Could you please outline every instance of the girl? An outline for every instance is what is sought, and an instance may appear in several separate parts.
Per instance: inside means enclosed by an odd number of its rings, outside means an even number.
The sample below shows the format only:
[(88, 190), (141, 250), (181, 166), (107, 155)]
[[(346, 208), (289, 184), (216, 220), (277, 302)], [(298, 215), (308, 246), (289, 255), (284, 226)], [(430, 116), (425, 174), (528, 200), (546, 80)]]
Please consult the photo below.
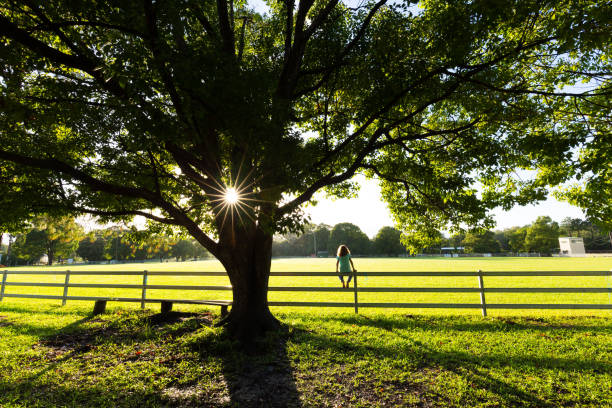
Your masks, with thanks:
[[(343, 288), (348, 288), (352, 277), (351, 272), (351, 266), (353, 272), (356, 272), (350, 253), (349, 249), (344, 245), (340, 245), (337, 250), (337, 254), (336, 273), (339, 273), (339, 278), (342, 283)], [(344, 274), (348, 275), (346, 286), (343, 277)]]

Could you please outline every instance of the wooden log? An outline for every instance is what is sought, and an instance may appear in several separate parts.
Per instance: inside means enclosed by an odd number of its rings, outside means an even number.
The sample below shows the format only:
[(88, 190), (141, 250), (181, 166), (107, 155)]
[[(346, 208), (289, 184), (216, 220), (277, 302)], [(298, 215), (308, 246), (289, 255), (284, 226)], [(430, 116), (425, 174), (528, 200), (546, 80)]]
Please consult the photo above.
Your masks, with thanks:
[(97, 315), (104, 313), (106, 308), (107, 300), (96, 300), (94, 305), (93, 314), (94, 316)]
[(161, 313), (164, 314), (168, 313), (172, 310), (173, 304), (173, 302), (169, 301), (161, 301)]

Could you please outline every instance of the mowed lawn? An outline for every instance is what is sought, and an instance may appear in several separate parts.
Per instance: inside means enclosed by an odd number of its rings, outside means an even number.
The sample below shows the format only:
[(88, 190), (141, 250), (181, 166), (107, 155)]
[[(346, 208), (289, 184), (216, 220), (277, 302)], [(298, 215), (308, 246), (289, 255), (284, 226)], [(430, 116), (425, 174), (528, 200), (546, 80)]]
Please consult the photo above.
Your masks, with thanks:
[[(247, 351), (212, 324), (219, 318), (217, 309), (183, 305), (175, 307), (176, 312), (164, 317), (158, 314), (158, 304), (141, 311), (136, 303), (110, 303), (104, 315), (91, 317), (92, 302), (70, 301), (63, 308), (60, 301), (5, 298), (0, 304), (0, 407), (196, 407), (263, 407), (267, 406), (340, 407), (612, 407), (612, 310), (491, 310), (485, 319), (478, 309), (363, 309), (356, 316), (351, 309), (274, 307), (273, 312), (286, 324), (281, 332), (272, 333)], [(462, 271), (611, 270), (612, 258), (565, 258), (356, 259), (355, 264), (359, 272), (396, 271)], [(602, 277), (549, 277), (485, 278), (486, 287), (612, 287), (610, 276)], [(488, 303), (611, 303), (610, 294), (487, 294)], [(477, 287), (476, 278), (387, 278), (370, 276), (360, 279), (359, 286), (416, 287)], [(393, 302), (479, 302), (479, 294), (417, 293), (359, 293), (360, 301)], [(217, 261), (198, 262), (84, 266), (70, 266), (74, 270), (221, 271)], [(273, 271), (335, 271), (334, 259), (274, 259)], [(353, 292), (341, 293), (270, 292), (270, 300), (325, 301), (352, 302)], [(339, 286), (339, 281), (332, 277), (271, 277), (271, 286)], [(149, 277), (149, 284), (228, 285), (225, 277)], [(148, 291), (148, 297), (229, 299), (232, 292)], [(140, 290), (101, 290), (70, 288), (70, 295), (139, 297)], [(142, 283), (139, 277), (72, 276), (71, 283)], [(9, 275), (9, 281), (39, 281), (63, 283), (63, 275)], [(45, 293), (61, 296), (62, 289), (7, 286), (6, 293)]]
[[(421, 258), (355, 258), (354, 263), (358, 271), (368, 274), (358, 280), (359, 287), (478, 287), (477, 277), (375, 277), (376, 272), (399, 271), (509, 271), (610, 271), (610, 276), (584, 277), (484, 277), (485, 287), (577, 287), (612, 288), (612, 258), (596, 258)], [(223, 271), (222, 266), (216, 260), (207, 261), (101, 265), (82, 265), (35, 268), (17, 268), (23, 270), (63, 271), (67, 269), (79, 271), (198, 271)], [(611, 303), (610, 293), (487, 293), (487, 303)], [(419, 303), (480, 303), (479, 293), (379, 293), (365, 292), (359, 294), (359, 302)], [(353, 290), (335, 292), (313, 292), (269, 291), (269, 301), (354, 302)], [(272, 271), (298, 271), (335, 272), (335, 258), (300, 258), (295, 259), (275, 259), (272, 264)], [(212, 285), (229, 286), (229, 280), (224, 276), (175, 277), (169, 276), (149, 276), (148, 283), (152, 285)], [(155, 290), (149, 289), (146, 296), (150, 298), (206, 299), (231, 299), (231, 291)], [(290, 277), (272, 276), (270, 282), (271, 287), (303, 286), (308, 287), (341, 287), (337, 277)], [(68, 294), (74, 296), (141, 297), (141, 289), (110, 289), (70, 288)], [(142, 276), (104, 276), (72, 275), (70, 283), (103, 283), (142, 284)], [(64, 283), (64, 274), (58, 275), (9, 275), (8, 281)], [(6, 293), (20, 293), (62, 295), (63, 288), (46, 288), (7, 286)], [(411, 309), (415, 313), (462, 314), (480, 314), (478, 309)], [(606, 311), (550, 310), (547, 314), (565, 315), (606, 314)], [(522, 314), (531, 315), (533, 311), (493, 309), (490, 314)], [(396, 309), (362, 309), (362, 313), (386, 313), (394, 315), (403, 311)], [(111, 303), (108, 307), (135, 308), (140, 304), (123, 304)], [(32, 300), (7, 299), (13, 304), (30, 304)], [(337, 309), (317, 309), (315, 313), (338, 313)], [(92, 306), (92, 302), (68, 301), (74, 305)], [(198, 310), (198, 307), (181, 306), (181, 310)], [(283, 307), (276, 310), (296, 311), (301, 309)], [(56, 305), (58, 301), (36, 301)]]

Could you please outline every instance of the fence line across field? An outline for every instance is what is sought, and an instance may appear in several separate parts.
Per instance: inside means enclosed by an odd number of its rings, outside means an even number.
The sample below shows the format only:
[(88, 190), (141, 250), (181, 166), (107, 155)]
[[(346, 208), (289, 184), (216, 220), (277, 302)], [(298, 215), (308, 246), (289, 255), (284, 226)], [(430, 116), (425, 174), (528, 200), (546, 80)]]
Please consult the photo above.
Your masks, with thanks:
[[(358, 314), (358, 308), (436, 308), (481, 309), (483, 316), (487, 316), (487, 309), (612, 309), (612, 304), (555, 304), (487, 303), (485, 293), (612, 293), (612, 287), (586, 288), (570, 287), (549, 288), (545, 287), (514, 287), (510, 288), (485, 286), (483, 277), (565, 276), (578, 277), (612, 276), (612, 271), (479, 271), (395, 272), (361, 272), (353, 273), (354, 302), (316, 302), (270, 301), (269, 306), (318, 307), (353, 307)], [(208, 285), (160, 285), (148, 284), (148, 278), (152, 276), (186, 276), (190, 277), (207, 276), (226, 276), (225, 272), (122, 271), (19, 271), (3, 270), (0, 291), (0, 302), (4, 297), (10, 298), (54, 299), (62, 300), (62, 306), (69, 300), (109, 300), (123, 302), (140, 302), (143, 309), (146, 303), (161, 302), (168, 299), (147, 298), (147, 290), (232, 291), (232, 286)], [(477, 277), (478, 287), (358, 287), (357, 277)], [(480, 303), (422, 303), (358, 302), (359, 292), (364, 293), (480, 293)], [(141, 297), (116, 297), (72, 296), (68, 294), (70, 288), (127, 289), (141, 289)], [(70, 283), (70, 276), (139, 276), (143, 278), (141, 284)], [(62, 295), (40, 295), (20, 293), (6, 293), (6, 287), (55, 287), (64, 289)], [(295, 292), (346, 292), (345, 288), (302, 286), (271, 286), (268, 291)], [(64, 283), (32, 282), (8, 281), (8, 275), (49, 275), (64, 276)], [(271, 272), (269, 276), (299, 276), (306, 277), (337, 276), (336, 272)], [(172, 299), (178, 302), (182, 300)]]
[[(435, 271), (411, 272), (392, 271), (378, 272), (375, 271), (371, 272), (361, 272), (353, 273), (353, 275), (365, 277), (396, 277), (400, 276), (415, 277), (460, 277), (479, 276), (481, 273), (483, 277), (501, 276), (610, 276), (611, 271), (481, 271)], [(143, 276), (145, 271), (107, 271), (44, 271), (4, 270), (9, 274), (40, 275), (63, 275), (68, 272), (72, 275), (101, 275), (116, 276), (121, 275), (130, 276)], [(227, 276), (227, 273), (222, 271), (199, 272), (179, 271), (147, 271), (148, 276)], [(305, 272), (301, 271), (297, 272), (292, 271), (290, 272), (270, 272), (270, 276), (339, 276), (334, 272)]]

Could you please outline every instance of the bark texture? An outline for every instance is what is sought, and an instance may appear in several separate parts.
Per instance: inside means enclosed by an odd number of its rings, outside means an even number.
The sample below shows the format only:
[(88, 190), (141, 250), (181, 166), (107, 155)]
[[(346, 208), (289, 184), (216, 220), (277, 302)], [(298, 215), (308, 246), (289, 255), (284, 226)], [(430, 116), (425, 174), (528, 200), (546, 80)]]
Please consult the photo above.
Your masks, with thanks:
[(228, 274), (233, 289), (233, 302), (230, 312), (219, 324), (224, 325), (233, 336), (244, 342), (250, 342), (267, 331), (280, 328), (280, 323), (272, 314), (269, 309), (267, 297), (271, 263), (272, 234), (264, 231), (258, 227), (254, 227), (248, 230), (238, 230), (233, 232), (225, 244), (222, 261)]

